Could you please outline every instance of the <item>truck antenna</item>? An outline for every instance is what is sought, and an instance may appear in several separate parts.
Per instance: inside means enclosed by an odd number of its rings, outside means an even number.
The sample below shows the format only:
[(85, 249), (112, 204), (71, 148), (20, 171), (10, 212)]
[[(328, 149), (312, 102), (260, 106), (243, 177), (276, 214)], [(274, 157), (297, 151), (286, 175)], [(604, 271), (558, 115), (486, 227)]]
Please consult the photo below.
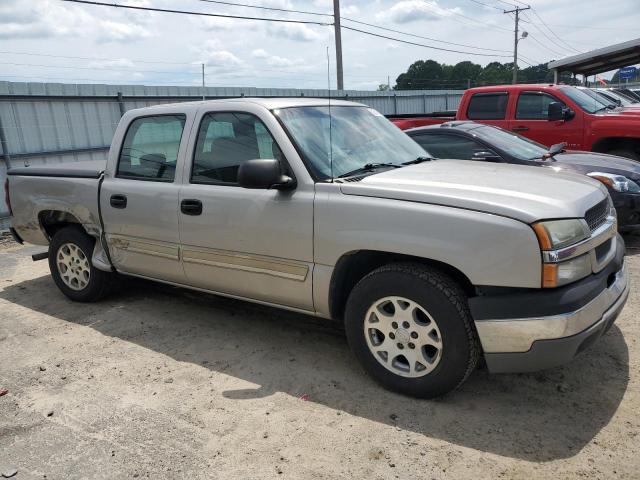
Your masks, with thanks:
[(334, 181), (333, 161), (332, 140), (332, 123), (331, 100), (331, 95), (330, 72), (330, 67), (329, 46), (326, 47), (327, 65), (327, 74), (328, 96), (328, 102), (329, 124), (329, 157), (330, 163), (331, 183), (335, 182)]

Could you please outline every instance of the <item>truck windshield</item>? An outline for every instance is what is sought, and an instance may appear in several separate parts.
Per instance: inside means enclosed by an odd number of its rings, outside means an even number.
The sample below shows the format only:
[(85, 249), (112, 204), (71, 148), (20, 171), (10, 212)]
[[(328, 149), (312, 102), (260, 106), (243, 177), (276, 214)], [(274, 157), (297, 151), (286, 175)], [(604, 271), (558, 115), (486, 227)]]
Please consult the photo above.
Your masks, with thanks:
[(331, 106), (331, 120), (328, 106), (305, 106), (278, 109), (273, 112), (282, 122), (305, 159), (318, 177), (324, 180), (338, 177), (348, 172), (352, 172), (368, 165), (390, 164), (399, 166), (405, 163), (427, 155), (424, 150), (377, 111), (366, 107), (350, 106)]
[(493, 126), (478, 125), (469, 132), (493, 147), (502, 151), (520, 160), (543, 160), (544, 155), (548, 153), (549, 149), (538, 143), (517, 134), (509, 132)]
[(594, 96), (593, 98), (584, 92), (574, 87), (564, 87), (559, 90), (574, 102), (583, 110), (589, 113), (594, 113), (608, 109), (608, 103), (600, 100)]

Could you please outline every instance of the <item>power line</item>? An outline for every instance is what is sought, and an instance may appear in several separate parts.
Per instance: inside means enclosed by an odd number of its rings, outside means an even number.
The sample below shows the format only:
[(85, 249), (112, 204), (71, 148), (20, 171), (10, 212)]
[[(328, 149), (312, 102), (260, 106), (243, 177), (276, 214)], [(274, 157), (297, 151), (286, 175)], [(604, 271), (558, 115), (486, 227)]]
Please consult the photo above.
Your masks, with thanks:
[(118, 58), (120, 59), (97, 57), (89, 57), (69, 56), (39, 53), (10, 51), (0, 51), (0, 54), (35, 56), (46, 57), (70, 59), (88, 60), (105, 61), (117, 61), (128, 60), (132, 62), (154, 64), (183, 65), (192, 65), (192, 62), (175, 62), (159, 61), (139, 60)]
[(503, 50), (487, 48), (483, 47), (478, 47), (466, 44), (461, 44), (437, 39), (433, 38), (410, 33), (402, 31), (380, 26), (373, 24), (345, 17), (342, 17), (342, 19), (347, 21), (372, 27), (379, 29), (396, 33), (413, 37), (451, 45), (482, 50), (488, 51), (501, 52), (505, 53), (509, 51)]
[(349, 26), (343, 25), (342, 28), (350, 30), (364, 34), (381, 38), (398, 42), (421, 47), (443, 51), (458, 53), (469, 55), (481, 56), (488, 57), (509, 57), (509, 55), (501, 55), (462, 51), (450, 49), (417, 43), (404, 40), (379, 34), (362, 30)]
[(178, 14), (199, 16), (221, 18), (226, 18), (248, 20), (273, 22), (303, 24), (310, 24), (324, 26), (331, 26), (333, 23), (325, 23), (317, 21), (296, 20), (290, 19), (258, 17), (223, 14), (201, 12), (159, 8), (139, 6), (119, 4), (115, 3), (111, 4), (88, 0), (62, 0), (60, 1), (80, 4), (111, 7), (116, 8), (121, 8), (142, 11), (146, 11)]
[(532, 12), (542, 23), (558, 40), (564, 44), (570, 49), (577, 53), (582, 53), (569, 44), (558, 36), (544, 21), (541, 17), (536, 11), (536, 10), (532, 8)]
[(236, 6), (250, 8), (265, 10), (270, 11), (274, 11), (290, 13), (295, 13), (318, 16), (322, 16), (333, 17), (333, 14), (316, 12), (304, 11), (299, 10), (282, 8), (262, 6), (256, 5), (237, 3), (223, 1), (211, 0), (196, 0), (201, 2), (217, 4), (232, 6)]
[[(498, 30), (510, 32), (510, 30), (503, 27), (500, 27), (496, 25), (488, 25), (480, 21), (470, 17), (463, 15), (452, 10), (446, 10), (451, 14), (465, 19), (480, 25), (470, 25), (476, 27), (482, 26), (484, 28), (489, 28), (494, 30)], [(430, 8), (436, 15), (443, 17), (447, 17), (449, 16), (437, 10)], [(422, 3), (429, 7), (433, 7), (433, 5), (426, 0)], [(465, 23), (458, 20), (461, 23), (465, 24)]]
[(562, 57), (566, 56), (566, 53), (559, 52), (542, 43), (538, 40), (531, 34), (529, 32), (528, 38), (532, 40), (538, 44), (541, 47), (555, 54), (555, 55), (559, 55)]
[[(99, 70), (123, 72), (134, 73), (139, 73), (173, 74), (173, 75), (182, 73), (179, 71), (164, 71), (150, 70), (128, 69), (123, 69), (107, 67), (90, 67), (74, 66), (52, 65), (18, 63), (8, 62), (0, 62), (0, 65), (25, 66), (30, 67), (55, 68), (85, 70)], [(194, 72), (182, 72), (185, 73), (196, 73)]]
[(560, 44), (548, 35), (541, 27), (534, 23), (533, 23), (529, 17), (525, 17), (529, 24), (533, 25), (536, 29), (539, 32), (552, 44), (566, 52), (570, 52), (573, 53), (570, 49)]
[(478, 0), (468, 0), (472, 2), (486, 7), (495, 9), (501, 12), (502, 12), (503, 9), (499, 7), (482, 2)]

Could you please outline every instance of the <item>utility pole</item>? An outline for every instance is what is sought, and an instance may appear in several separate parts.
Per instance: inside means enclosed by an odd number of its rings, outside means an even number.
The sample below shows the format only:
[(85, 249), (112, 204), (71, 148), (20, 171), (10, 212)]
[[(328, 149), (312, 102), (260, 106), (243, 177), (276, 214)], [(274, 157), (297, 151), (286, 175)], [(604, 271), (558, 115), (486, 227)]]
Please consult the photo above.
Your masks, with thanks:
[(339, 0), (333, 0), (334, 8), (334, 26), (335, 36), (336, 58), (337, 87), (338, 90), (344, 90), (343, 75), (342, 46), (341, 35), (340, 12), (340, 5)]
[[(526, 7), (516, 7), (515, 9), (503, 12), (506, 14), (515, 13), (514, 45), (514, 51), (513, 74), (512, 83), (515, 84), (517, 83), (518, 62), (517, 64), (518, 56), (518, 43), (521, 39), (519, 36), (519, 12), (527, 10), (532, 7), (528, 6)], [(523, 32), (523, 36), (522, 38), (526, 38), (526, 32)]]
[(205, 64), (203, 63), (201, 64), (202, 70), (202, 100), (205, 100)]

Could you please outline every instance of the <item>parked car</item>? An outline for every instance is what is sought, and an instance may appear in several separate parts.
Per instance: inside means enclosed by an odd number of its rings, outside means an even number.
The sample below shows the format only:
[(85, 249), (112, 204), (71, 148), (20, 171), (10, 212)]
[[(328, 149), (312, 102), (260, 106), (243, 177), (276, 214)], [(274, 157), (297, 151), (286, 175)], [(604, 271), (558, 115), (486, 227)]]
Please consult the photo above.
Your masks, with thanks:
[(55, 167), (12, 168), (7, 185), (14, 236), (19, 241), (48, 246), (50, 271), (58, 288), (73, 301), (97, 301), (105, 295), (121, 273), (342, 321), (350, 346), (366, 371), (389, 389), (423, 398), (445, 394), (463, 383), (483, 355), (491, 372), (531, 371), (568, 362), (609, 329), (627, 300), (629, 285), (624, 260), (624, 244), (616, 229), (616, 214), (605, 186), (595, 180), (517, 165), (493, 165), (479, 162), (429, 161), (424, 150), (374, 110), (356, 103), (318, 99), (251, 99), (247, 98), (155, 106), (127, 112), (118, 124), (107, 161)]
[(602, 182), (608, 189), (618, 214), (618, 226), (621, 231), (637, 230), (640, 226), (640, 164), (634, 161), (605, 154), (564, 150), (564, 144), (558, 144), (551, 149), (517, 134), (495, 127), (468, 121), (454, 121), (439, 125), (410, 129), (405, 132), (434, 157), (448, 159), (476, 160), (480, 161), (517, 164), (549, 168), (557, 172), (573, 172), (587, 175)]
[(611, 109), (621, 107), (627, 107), (634, 106), (634, 103), (629, 98), (614, 91), (601, 89), (594, 89), (586, 87), (576, 87), (591, 97), (609, 104)]
[(569, 149), (605, 153), (640, 161), (640, 109), (631, 107), (611, 110), (608, 102), (599, 100), (573, 86), (546, 84), (504, 85), (468, 89), (464, 93), (455, 117), (392, 118), (393, 122), (403, 130), (455, 120), (471, 120), (513, 131), (549, 147), (558, 143), (567, 142)]
[(611, 88), (610, 90), (614, 91), (620, 94), (624, 95), (635, 103), (636, 103), (640, 102), (640, 94), (633, 90), (626, 88)]

